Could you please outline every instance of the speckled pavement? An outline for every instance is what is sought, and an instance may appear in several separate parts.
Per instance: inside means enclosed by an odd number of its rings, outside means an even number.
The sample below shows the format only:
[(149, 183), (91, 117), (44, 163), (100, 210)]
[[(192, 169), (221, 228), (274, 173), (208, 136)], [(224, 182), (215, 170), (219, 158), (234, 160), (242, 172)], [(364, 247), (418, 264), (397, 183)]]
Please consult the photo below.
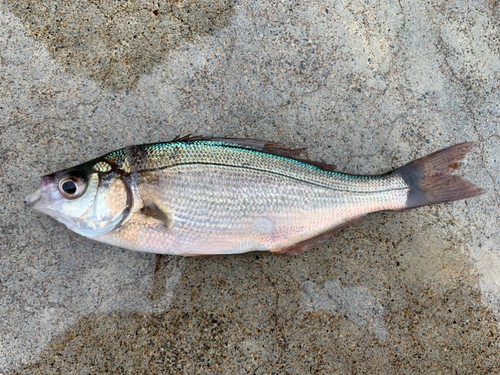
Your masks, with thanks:
[[(310, 374), (494, 374), (500, 372), (500, 90), (500, 5), (494, 1), (294, 1), (226, 0), (136, 1), (0, 0), (0, 374)], [(51, 218), (27, 209), (23, 199), (38, 186), (40, 176), (80, 163), (126, 145), (167, 140), (189, 134), (266, 139), (294, 147), (307, 147), (304, 157), (337, 165), (339, 171), (361, 174), (382, 173), (444, 147), (464, 141), (478, 141), (460, 172), (489, 193), (464, 201), (401, 212), (377, 213), (337, 234), (331, 240), (300, 256), (262, 254), (185, 258), (138, 253), (104, 245), (76, 235)]]

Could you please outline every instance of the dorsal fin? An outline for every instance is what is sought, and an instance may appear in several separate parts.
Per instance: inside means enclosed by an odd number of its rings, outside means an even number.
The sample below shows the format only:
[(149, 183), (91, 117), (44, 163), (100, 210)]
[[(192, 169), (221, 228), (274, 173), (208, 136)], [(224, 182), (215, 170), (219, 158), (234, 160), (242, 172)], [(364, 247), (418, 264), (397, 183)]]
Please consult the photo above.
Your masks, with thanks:
[(253, 139), (231, 138), (208, 138), (204, 140), (207, 140), (217, 142), (222, 142), (229, 143), (252, 148), (257, 149), (264, 152), (274, 154), (291, 158), (300, 153), (304, 151), (307, 148), (294, 149), (290, 149), (285, 147), (280, 143), (258, 140)]
[(209, 141), (228, 143), (251, 148), (267, 153), (281, 156), (297, 160), (306, 164), (312, 165), (324, 170), (331, 171), (335, 171), (336, 166), (332, 164), (328, 164), (319, 162), (296, 158), (295, 156), (302, 152), (307, 148), (292, 149), (286, 148), (280, 143), (259, 140), (239, 138), (216, 138), (197, 136), (191, 136), (191, 134), (185, 136), (178, 136), (170, 142)]
[(332, 164), (328, 164), (315, 161), (312, 161), (304, 159), (295, 159), (297, 160), (304, 163), (312, 165), (324, 170), (328, 171), (332, 171), (332, 172), (336, 170), (336, 166)]
[(181, 136), (179, 135), (170, 141), (168, 142), (185, 142), (192, 141), (207, 140), (205, 137), (201, 136), (194, 136), (191, 134), (186, 134), (188, 135)]

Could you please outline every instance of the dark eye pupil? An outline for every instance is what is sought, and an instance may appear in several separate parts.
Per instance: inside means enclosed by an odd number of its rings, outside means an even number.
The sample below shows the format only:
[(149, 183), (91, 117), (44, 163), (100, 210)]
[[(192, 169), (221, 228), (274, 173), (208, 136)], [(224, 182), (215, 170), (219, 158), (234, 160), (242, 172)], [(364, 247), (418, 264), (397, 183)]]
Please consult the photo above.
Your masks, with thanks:
[(77, 188), (76, 184), (72, 181), (66, 181), (68, 182), (64, 182), (62, 186), (63, 191), (68, 194), (71, 195), (75, 194), (77, 190)]

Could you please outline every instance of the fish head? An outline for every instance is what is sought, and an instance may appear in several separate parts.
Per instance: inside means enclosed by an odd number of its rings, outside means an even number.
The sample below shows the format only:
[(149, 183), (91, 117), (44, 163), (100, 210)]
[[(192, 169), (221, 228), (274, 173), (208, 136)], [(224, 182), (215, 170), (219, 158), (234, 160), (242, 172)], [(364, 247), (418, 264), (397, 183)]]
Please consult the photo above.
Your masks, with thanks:
[(69, 229), (86, 237), (94, 237), (108, 233), (121, 224), (129, 213), (133, 197), (127, 179), (104, 162), (92, 163), (90, 162), (79, 166), (44, 176), (38, 189), (26, 198), (26, 203), (34, 209), (50, 216), (66, 225)]

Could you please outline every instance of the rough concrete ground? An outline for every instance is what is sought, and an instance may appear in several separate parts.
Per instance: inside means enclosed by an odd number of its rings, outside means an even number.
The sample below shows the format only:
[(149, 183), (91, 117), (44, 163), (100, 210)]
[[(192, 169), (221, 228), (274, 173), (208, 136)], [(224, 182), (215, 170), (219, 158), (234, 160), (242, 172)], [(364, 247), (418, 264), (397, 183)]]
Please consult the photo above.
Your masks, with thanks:
[[(488, 1), (249, 1), (54, 1), (2, 0), (0, 10), (0, 373), (20, 374), (119, 373), (232, 373), (236, 374), (375, 373), (496, 373), (500, 371), (500, 225), (500, 103), (500, 14), (498, 2)], [(465, 201), (403, 212), (376, 214), (336, 235), (332, 240), (301, 256), (275, 256), (267, 254), (197, 258), (162, 257), (159, 266), (155, 255), (137, 253), (99, 244), (74, 234), (50, 218), (27, 210), (22, 200), (37, 187), (41, 175), (74, 165), (126, 145), (164, 140), (187, 133), (275, 140), (292, 147), (307, 147), (308, 158), (336, 164), (341, 171), (363, 174), (381, 173), (443, 147), (463, 141), (478, 141), (461, 173), (488, 191), (487, 195)]]

